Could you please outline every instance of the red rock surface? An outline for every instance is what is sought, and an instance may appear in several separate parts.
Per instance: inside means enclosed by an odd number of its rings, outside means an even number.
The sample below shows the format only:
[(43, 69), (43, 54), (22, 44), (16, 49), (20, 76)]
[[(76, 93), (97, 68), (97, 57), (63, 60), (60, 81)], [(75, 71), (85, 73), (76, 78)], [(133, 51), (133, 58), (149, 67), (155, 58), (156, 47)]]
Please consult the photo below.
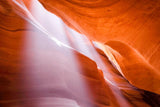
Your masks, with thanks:
[[(0, 107), (11, 107), (15, 106), (30, 107), (78, 107), (109, 107), (107, 106), (116, 107), (120, 107), (137, 106), (141, 107), (146, 106), (159, 106), (159, 96), (155, 94), (141, 90), (133, 86), (121, 75), (120, 71), (115, 68), (110, 62), (106, 56), (108, 51), (115, 55), (116, 61), (120, 64), (118, 61), (124, 60), (127, 67), (129, 62), (124, 58), (129, 57), (131, 62), (139, 61), (142, 63), (142, 67), (145, 66), (148, 72), (151, 72), (150, 76), (153, 71), (145, 62), (143, 58), (141, 59), (135, 54), (135, 50), (125, 45), (118, 42), (107, 42), (107, 46), (111, 46), (111, 49), (102, 45), (103, 52), (97, 49), (98, 54), (103, 62), (107, 70), (102, 71), (98, 69), (96, 63), (100, 62), (95, 62), (87, 57), (72, 49), (65, 46), (60, 46), (53, 41), (49, 39), (42, 29), (38, 29), (33, 23), (31, 25), (32, 20), (34, 22), (36, 21), (32, 19), (28, 18), (26, 11), (25, 11), (17, 5), (11, 0), (0, 0), (0, 33), (1, 37), (0, 42)], [(47, 23), (48, 18), (47, 13), (42, 17), (46, 20), (41, 19), (41, 23), (45, 28), (50, 29), (49, 23)], [(25, 4), (31, 13), (31, 7), (38, 6), (31, 0), (24, 0)], [(158, 83), (156, 75), (153, 75), (153, 81), (155, 87), (153, 87), (154, 91), (152, 90), (148, 90), (158, 93), (157, 89), (160, 88), (156, 84)], [(118, 49), (121, 49), (122, 45), (127, 52), (133, 53), (133, 57), (128, 56), (124, 56), (124, 52), (120, 53)], [(130, 74), (125, 74), (124, 70), (121, 68), (123, 73), (125, 77), (132, 81), (133, 79), (133, 85), (137, 85), (136, 79), (131, 77), (126, 77)], [(104, 78), (109, 74), (113, 76), (111, 83)], [(115, 51), (119, 52), (121, 55), (120, 59), (117, 59), (117, 54)], [(57, 0), (56, 2), (65, 3), (66, 1)], [(91, 6), (92, 8), (99, 5), (97, 4)], [(143, 74), (148, 76), (144, 70)], [(144, 82), (140, 81), (137, 81), (141, 84)], [(43, 8), (40, 12), (43, 14)], [(117, 44), (120, 46), (117, 50)], [(35, 14), (35, 17), (38, 17), (37, 14)], [(29, 19), (29, 22), (24, 19)], [(61, 36), (61, 33), (56, 35)], [(143, 86), (146, 86), (146, 81)], [(40, 21), (40, 19), (35, 20)], [(71, 47), (73, 44), (71, 42)], [(132, 70), (132, 68), (127, 68)], [(81, 31), (80, 29), (77, 30)]]

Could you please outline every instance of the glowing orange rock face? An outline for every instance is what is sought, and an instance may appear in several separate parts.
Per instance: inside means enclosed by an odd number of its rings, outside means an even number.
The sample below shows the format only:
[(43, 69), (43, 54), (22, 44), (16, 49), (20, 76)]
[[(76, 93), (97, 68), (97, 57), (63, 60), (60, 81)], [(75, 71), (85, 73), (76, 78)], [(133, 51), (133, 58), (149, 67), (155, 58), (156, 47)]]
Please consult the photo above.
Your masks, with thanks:
[[(113, 75), (113, 79), (117, 84), (117, 86), (111, 85), (106, 82), (104, 78), (104, 74), (98, 69), (96, 63), (90, 59), (74, 50), (63, 46), (59, 46), (55, 43), (47, 38), (46, 39), (46, 35), (15, 13), (14, 9), (21, 11), (21, 8), (16, 7), (12, 0), (0, 0), (0, 34), (1, 36), (0, 43), (0, 105), (3, 107), (19, 106), (36, 107), (57, 107), (61, 106), (68, 107), (105, 107), (109, 106), (116, 107), (121, 106), (125, 107), (130, 106), (148, 107), (150, 105), (146, 103), (149, 103), (155, 105), (159, 105), (158, 102), (154, 103), (153, 98), (157, 99), (160, 97), (157, 95), (148, 97), (148, 92), (143, 91), (136, 88), (129, 84), (127, 80), (114, 68), (105, 55), (102, 51), (98, 50), (98, 52), (108, 68), (107, 74), (109, 72)], [(121, 43), (108, 42), (107, 45), (113, 48), (108, 52), (112, 52), (112, 49), (117, 50), (121, 48)], [(134, 54), (133, 50), (129, 50), (127, 46), (122, 46), (130, 52)], [(104, 47), (107, 51), (103, 50), (107, 55), (108, 48)], [(30, 0), (25, 1), (25, 3), (30, 4)], [(118, 51), (122, 56), (125, 54)], [(91, 6), (92, 7), (96, 7), (98, 4)], [(126, 55), (121, 59), (126, 58)], [(129, 76), (128, 73), (124, 75)], [(102, 3), (106, 6), (105, 2)], [(131, 62), (133, 59), (131, 56)], [(136, 57), (135, 61), (136, 60), (138, 62)], [(126, 77), (129, 78), (133, 77)]]
[(154, 92), (160, 94), (160, 51), (160, 34), (159, 30), (160, 26), (160, 18), (159, 20), (160, 14), (160, 1), (154, 0), (142, 0), (138, 1), (134, 0), (114, 0), (110, 1), (106, 0), (89, 0), (85, 1), (77, 0), (39, 0), (44, 6), (47, 10), (61, 17), (63, 21), (71, 27), (84, 34), (92, 40), (97, 41), (106, 45), (107, 46), (101, 46), (106, 53), (106, 55), (109, 51), (111, 56), (108, 55), (117, 67), (121, 73), (130, 83), (139, 88)]

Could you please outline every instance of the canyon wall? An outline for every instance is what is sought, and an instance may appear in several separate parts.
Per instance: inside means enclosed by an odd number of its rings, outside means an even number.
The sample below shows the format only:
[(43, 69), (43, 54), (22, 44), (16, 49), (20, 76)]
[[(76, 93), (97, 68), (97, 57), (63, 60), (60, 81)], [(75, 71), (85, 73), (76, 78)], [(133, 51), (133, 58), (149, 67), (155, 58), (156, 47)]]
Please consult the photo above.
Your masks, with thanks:
[[(119, 1), (115, 0), (109, 1), (105, 0), (93, 1), (87, 0), (83, 1), (75, 0), (39, 0), (45, 8), (37, 6), (38, 2), (33, 2), (33, 0), (8, 0), (0, 0), (0, 33), (1, 37), (0, 42), (0, 106), (5, 107), (21, 106), (34, 107), (62, 107), (60, 106), (69, 107), (131, 107), (135, 106), (142, 107), (159, 106), (160, 98), (158, 94), (160, 93), (159, 78), (159, 41), (158, 28), (159, 24), (158, 13), (159, 2), (151, 1), (141, 1), (137, 2), (132, 0), (126, 1), (125, 0)], [(69, 47), (47, 37), (46, 29), (50, 31), (54, 30), (59, 25), (49, 26), (51, 23), (49, 17), (52, 14), (44, 10), (46, 9), (60, 17), (70, 27), (80, 33), (85, 35), (96, 43), (95, 49), (107, 70), (103, 70), (97, 66), (99, 62), (94, 61), (85, 55), (80, 53), (73, 48), (73, 43), (78, 44), (78, 42), (72, 41), (68, 36), (67, 38), (71, 47)], [(31, 10), (35, 5), (35, 9), (41, 8), (40, 15), (31, 13), (35, 13)], [(59, 35), (57, 38), (62, 36), (62, 32), (58, 30), (58, 33), (51, 36)], [(112, 76), (111, 81), (107, 78), (107, 74)], [(91, 44), (85, 43), (91, 48)], [(38, 18), (43, 15), (42, 19)], [(64, 29), (62, 26), (60, 29)]]
[(47, 10), (53, 13), (62, 18), (63, 21), (71, 27), (81, 33), (84, 34), (92, 40), (100, 43), (100, 45), (103, 50), (109, 58), (115, 65), (119, 71), (130, 83), (139, 88), (154, 92), (160, 94), (160, 59), (159, 61), (160, 55), (160, 34), (159, 30), (160, 26), (160, 1), (156, 0), (114, 0), (110, 1), (106, 0), (89, 0), (85, 1), (77, 0), (39, 0)]

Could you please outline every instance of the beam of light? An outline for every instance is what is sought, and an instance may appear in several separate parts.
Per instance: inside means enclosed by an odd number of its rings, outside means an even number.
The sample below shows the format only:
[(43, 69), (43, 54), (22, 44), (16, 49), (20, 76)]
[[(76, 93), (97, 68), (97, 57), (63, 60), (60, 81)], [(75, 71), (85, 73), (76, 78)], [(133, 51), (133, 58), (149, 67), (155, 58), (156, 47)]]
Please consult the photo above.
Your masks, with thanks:
[[(26, 35), (25, 48), (26, 48), (25, 53), (27, 57), (23, 63), (28, 64), (30, 65), (25, 69), (26, 73), (24, 75), (29, 77), (25, 77), (26, 79), (26, 88), (30, 87), (30, 89), (34, 90), (38, 89), (33, 85), (42, 83), (43, 85), (39, 87), (38, 87), (40, 92), (41, 88), (48, 91), (49, 86), (52, 86), (52, 89), (64, 89), (61, 91), (63, 91), (67, 90), (65, 94), (67, 93), (75, 95), (71, 92), (68, 87), (69, 87), (65, 80), (74, 82), (73, 81), (69, 79), (71, 78), (77, 82), (78, 82), (76, 90), (77, 89), (79, 88), (84, 90), (80, 90), (86, 95), (82, 97), (88, 97), (90, 100), (92, 97), (86, 87), (87, 87), (84, 80), (76, 73), (74, 72), (81, 72), (78, 63), (78, 61), (76, 57), (72, 51), (67, 52), (69, 53), (63, 53), (73, 57), (70, 60), (73, 66), (70, 72), (59, 72), (51, 66), (55, 66), (54, 65), (50, 63), (56, 63), (52, 61), (56, 58), (50, 53), (48, 55), (41, 55), (42, 51), (45, 51), (45, 48), (49, 49), (53, 49), (48, 46), (50, 43), (48, 44), (46, 40), (47, 39), (43, 39), (36, 34), (34, 36), (34, 33), (29, 33), (27, 37)], [(36, 27), (40, 31), (45, 34), (45, 36), (54, 42), (59, 46), (60, 46), (62, 52), (66, 51), (63, 51), (63, 47), (78, 51), (79, 52), (86, 56), (95, 61), (98, 67), (98, 69), (102, 70), (104, 74), (104, 80), (105, 78), (107, 84), (111, 85), (116, 87), (117, 85), (118, 84), (114, 83), (113, 77), (108, 71), (107, 73), (108, 70), (106, 66), (95, 49), (93, 45), (84, 35), (80, 34), (73, 30), (67, 27), (59, 18), (43, 9), (40, 4), (36, 1), (32, 2), (34, 3), (34, 8), (33, 6), (30, 12), (22, 0), (13, 0), (14, 3), (21, 8), (24, 12), (18, 12), (19, 15)], [(116, 97), (117, 100), (121, 106), (128, 106), (127, 102), (123, 96), (122, 96), (120, 91), (116, 90), (116, 93), (110, 86), (110, 88)], [(73, 99), (73, 103), (78, 107), (79, 106)], [(38, 93), (42, 96), (43, 96), (43, 93)], [(32, 51), (32, 54), (28, 53)], [(43, 44), (47, 44), (46, 46)], [(62, 60), (64, 59), (60, 59), (58, 60)], [(52, 85), (54, 81), (54, 85)], [(42, 53), (45, 54), (45, 52)], [(44, 57), (45, 56), (45, 58), (41, 58)]]
[[(74, 100), (73, 96), (75, 96), (77, 100), (78, 99), (92, 99), (91, 95), (90, 95), (87, 87), (82, 77), (79, 73), (82, 72), (74, 51), (76, 51), (68, 44), (67, 39), (63, 39), (66, 37), (64, 32), (63, 31), (63, 27), (61, 27), (61, 24), (54, 24), (57, 22), (61, 23), (60, 19), (58, 18), (54, 18), (57, 16), (47, 13), (44, 9), (40, 10), (42, 8), (38, 2), (33, 0), (34, 7), (31, 7), (31, 11), (29, 11), (22, 0), (13, 0), (15, 4), (21, 8), (24, 12), (18, 11), (18, 14), (28, 21), (31, 25), (30, 24), (25, 27), (34, 29), (33, 28), (32, 25), (35, 26), (34, 31), (32, 32), (26, 32), (26, 34), (24, 34), (25, 39), (24, 42), (24, 47), (23, 58), (22, 62), (25, 66), (22, 69), (23, 73), (22, 77), (23, 79), (22, 84), (23, 96), (26, 97), (22, 99), (26, 100), (30, 100), (29, 99), (34, 97), (39, 98), (44, 97), (48, 98), (48, 96), (51, 98), (59, 98), (58, 103), (57, 100), (52, 101), (53, 106), (58, 106), (73, 107), (68, 105), (74, 105), (74, 107), (79, 107), (79, 105), (76, 100)], [(45, 18), (45, 20), (52, 20), (53, 24), (43, 23), (44, 19), (42, 18)], [(64, 53), (67, 58), (67, 56), (70, 58), (67, 62), (63, 56)], [(38, 104), (33, 103), (35, 107), (39, 107)], [(68, 104), (67, 102), (64, 98), (69, 99)], [(46, 103), (45, 99), (41, 103)], [(44, 17), (40, 15), (44, 13)], [(35, 16), (39, 16), (37, 20)], [(58, 30), (62, 28), (62, 31)], [(62, 53), (56, 53), (57, 51)], [(61, 55), (58, 54), (62, 54), (62, 59), (61, 56)], [(46, 26), (48, 27), (43, 27)], [(66, 64), (69, 63), (71, 64)]]

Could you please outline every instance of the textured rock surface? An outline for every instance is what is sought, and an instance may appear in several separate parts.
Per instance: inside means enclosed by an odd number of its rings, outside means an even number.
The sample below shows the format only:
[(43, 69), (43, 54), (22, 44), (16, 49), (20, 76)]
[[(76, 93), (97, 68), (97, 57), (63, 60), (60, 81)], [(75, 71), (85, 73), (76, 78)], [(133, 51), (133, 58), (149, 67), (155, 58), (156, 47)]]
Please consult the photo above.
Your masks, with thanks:
[[(121, 73), (130, 83), (139, 88), (154, 92), (160, 94), (160, 64), (159, 60), (160, 56), (160, 34), (159, 30), (160, 26), (160, 0), (138, 0), (140, 1), (132, 0), (114, 0), (110, 1), (106, 0), (89, 0), (85, 1), (77, 0), (39, 0), (44, 6), (47, 10), (61, 17), (66, 24), (89, 37), (92, 40), (97, 41), (101, 43), (105, 43), (113, 50), (111, 59), (117, 59), (113, 62), (117, 67)], [(105, 50), (103, 51), (110, 51), (109, 49)]]
[[(83, 107), (105, 107), (109, 106), (116, 107), (120, 106), (124, 107), (131, 106), (137, 106), (141, 107), (146, 106), (159, 106), (159, 95), (154, 94), (146, 91), (140, 90), (131, 85), (111, 64), (108, 59), (102, 51), (98, 50), (100, 57), (105, 63), (105, 64), (108, 69), (102, 73), (101, 71), (97, 69), (96, 63), (90, 59), (74, 50), (68, 48), (63, 46), (59, 46), (54, 42), (47, 38), (45, 34), (28, 22), (22, 18), (20, 13), (16, 14), (14, 10), (23, 11), (16, 6), (12, 0), (0, 0), (0, 33), (1, 37), (0, 42), (0, 107), (11, 107), (15, 106), (30, 107)], [(107, 82), (104, 78), (108, 73), (112, 74), (114, 78), (112, 82), (114, 82), (118, 85), (112, 85)], [(26, 0), (25, 2), (28, 7), (32, 0)], [(44, 20), (48, 18), (47, 16), (44, 16)], [(112, 44), (108, 44), (108, 46), (113, 47)], [(44, 11), (41, 11), (42, 14)]]

